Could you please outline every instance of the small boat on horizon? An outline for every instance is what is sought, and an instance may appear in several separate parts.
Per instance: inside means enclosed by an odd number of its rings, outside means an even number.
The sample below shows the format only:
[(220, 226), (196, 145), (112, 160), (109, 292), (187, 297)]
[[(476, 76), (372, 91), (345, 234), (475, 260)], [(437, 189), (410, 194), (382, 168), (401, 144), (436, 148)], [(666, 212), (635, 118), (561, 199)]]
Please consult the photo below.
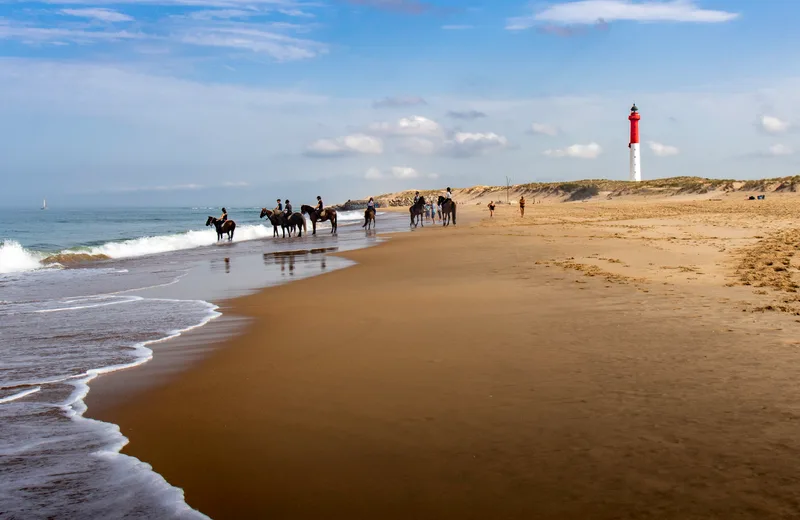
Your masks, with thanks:
[(47, 199), (43, 199), (43, 203), (41, 209), (41, 210), (45, 210), (47, 209), (46, 200)]

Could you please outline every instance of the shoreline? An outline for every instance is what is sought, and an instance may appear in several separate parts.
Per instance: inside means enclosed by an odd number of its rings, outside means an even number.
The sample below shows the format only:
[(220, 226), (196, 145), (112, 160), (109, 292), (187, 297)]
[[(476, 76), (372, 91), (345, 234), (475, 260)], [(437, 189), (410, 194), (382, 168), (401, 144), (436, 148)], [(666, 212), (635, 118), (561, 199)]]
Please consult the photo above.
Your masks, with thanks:
[[(763, 447), (782, 441), (787, 451), (800, 453), (800, 446), (789, 440), (783, 415), (800, 395), (791, 366), (800, 356), (789, 348), (793, 319), (774, 312), (757, 321), (730, 302), (753, 290), (719, 285), (719, 274), (692, 268), (685, 280), (667, 264), (646, 269), (651, 280), (639, 275), (637, 263), (696, 254), (695, 250), (641, 252), (643, 245), (617, 233), (599, 239), (599, 225), (586, 232), (569, 223), (546, 224), (556, 216), (531, 208), (536, 224), (525, 226), (504, 209), (474, 225), (398, 236), (380, 246), (342, 253), (358, 265), (229, 301), (231, 312), (249, 319), (243, 334), (223, 340), (220, 348), (170, 379), (100, 413), (98, 418), (119, 424), (131, 443), (122, 451), (149, 463), (173, 485), (184, 489), (189, 505), (212, 517), (348, 518), (571, 518), (650, 518), (701, 518), (720, 514), (730, 518), (755, 518), (794, 511), (788, 494), (766, 497), (794, 474), (786, 457)], [(768, 467), (770, 477), (744, 478), (751, 471)]]

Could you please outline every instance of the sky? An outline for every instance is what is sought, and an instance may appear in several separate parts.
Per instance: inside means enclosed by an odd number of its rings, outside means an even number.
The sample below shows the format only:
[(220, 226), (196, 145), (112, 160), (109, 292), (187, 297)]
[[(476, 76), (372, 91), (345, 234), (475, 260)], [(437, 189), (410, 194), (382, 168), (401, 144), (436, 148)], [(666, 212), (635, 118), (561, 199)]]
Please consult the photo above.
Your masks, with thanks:
[(629, 109), (635, 101), (640, 111), (643, 179), (688, 175), (745, 179), (800, 174), (800, 95), (800, 34), (793, 25), (800, 17), (800, 2), (773, 0), (603, 0), (532, 2), (513, 0), (51, 0), (40, 2), (0, 0), (0, 206), (38, 206), (46, 196), (49, 206), (180, 205), (265, 205), (279, 197), (303, 203), (320, 195), (330, 203), (400, 190), (489, 185), (598, 178), (628, 179)]

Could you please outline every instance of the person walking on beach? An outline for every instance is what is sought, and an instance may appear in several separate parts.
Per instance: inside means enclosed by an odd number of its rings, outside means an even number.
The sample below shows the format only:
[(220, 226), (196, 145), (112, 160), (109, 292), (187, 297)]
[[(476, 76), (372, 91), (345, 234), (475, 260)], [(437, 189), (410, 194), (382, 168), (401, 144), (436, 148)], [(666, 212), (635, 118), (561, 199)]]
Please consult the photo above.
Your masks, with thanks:
[(223, 207), (222, 210), (222, 214), (219, 220), (224, 223), (225, 222), (228, 220), (228, 217), (226, 208)]
[(521, 217), (524, 217), (525, 203), (525, 201), (524, 196), (521, 196), (519, 201), (520, 213)]
[(489, 201), (491, 202), (488, 205), (488, 206), (490, 213), (490, 218), (494, 217), (493, 216), (493, 213), (495, 209), (495, 205), (493, 201)]

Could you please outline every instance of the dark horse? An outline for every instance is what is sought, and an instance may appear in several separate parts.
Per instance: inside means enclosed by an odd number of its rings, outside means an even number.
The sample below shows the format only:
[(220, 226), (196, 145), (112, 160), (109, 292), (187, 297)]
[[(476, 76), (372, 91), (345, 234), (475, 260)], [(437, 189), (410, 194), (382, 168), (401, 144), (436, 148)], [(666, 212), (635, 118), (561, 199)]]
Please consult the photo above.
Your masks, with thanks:
[(365, 211), (365, 221), (362, 227), (369, 229), (376, 225), (375, 216), (376, 216), (376, 212), (375, 208), (369, 207)]
[(235, 221), (231, 220), (221, 221), (215, 217), (209, 216), (205, 226), (211, 226), (212, 224), (215, 226), (218, 237), (218, 241), (221, 240), (224, 234), (228, 234), (228, 240), (232, 241), (236, 225)]
[(424, 197), (420, 196), (416, 203), (412, 205), (409, 209), (410, 215), (410, 226), (417, 227), (418, 224), (424, 226), (423, 218), (426, 203)]
[(308, 215), (312, 223), (313, 234), (316, 234), (316, 223), (318, 222), (330, 221), (332, 227), (331, 234), (337, 233), (338, 227), (336, 210), (331, 208), (325, 208), (323, 211), (323, 215), (319, 215), (316, 209), (307, 205), (301, 205), (301, 213)]
[(451, 216), (453, 225), (456, 225), (456, 203), (451, 199), (447, 199), (443, 196), (439, 195), (438, 202), (442, 209), (442, 218), (443, 226), (449, 225), (450, 220)]
[(285, 212), (269, 210), (265, 208), (261, 208), (260, 219), (267, 215), (274, 229), (274, 237), (278, 237), (278, 226), (282, 227), (283, 237), (284, 239), (288, 228), (290, 237), (294, 231), (298, 231), (298, 237), (302, 237), (303, 231), (307, 230), (305, 219), (300, 213), (292, 213), (287, 217)]

